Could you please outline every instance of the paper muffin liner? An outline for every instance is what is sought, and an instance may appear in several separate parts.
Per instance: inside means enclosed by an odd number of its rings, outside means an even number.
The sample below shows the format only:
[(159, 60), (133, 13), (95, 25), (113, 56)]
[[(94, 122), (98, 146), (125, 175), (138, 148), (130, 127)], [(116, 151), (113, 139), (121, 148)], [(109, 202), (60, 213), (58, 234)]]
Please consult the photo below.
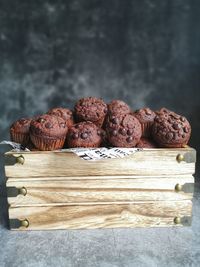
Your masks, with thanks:
[(11, 132), (10, 135), (11, 141), (21, 144), (25, 146), (29, 143), (30, 139), (29, 133), (19, 133)]
[(64, 146), (65, 141), (65, 137), (58, 138), (54, 139), (44, 136), (41, 136), (31, 135), (31, 140), (33, 144), (34, 144), (37, 149), (44, 151), (48, 151), (60, 149)]
[(160, 143), (159, 146), (161, 148), (183, 148), (188, 144), (185, 142), (183, 143)]
[(151, 130), (153, 123), (151, 122), (147, 122), (145, 123), (141, 123), (142, 131), (142, 137), (149, 137), (151, 134)]

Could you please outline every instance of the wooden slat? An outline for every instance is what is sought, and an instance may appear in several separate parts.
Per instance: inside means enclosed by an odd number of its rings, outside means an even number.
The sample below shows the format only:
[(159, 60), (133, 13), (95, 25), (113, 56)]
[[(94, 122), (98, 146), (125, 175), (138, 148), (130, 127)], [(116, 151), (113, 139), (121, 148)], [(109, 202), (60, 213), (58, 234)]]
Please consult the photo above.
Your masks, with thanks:
[(70, 229), (81, 229), (85, 228), (89, 229), (96, 228), (105, 228), (128, 227), (151, 227), (174, 226), (174, 217), (191, 216), (192, 206), (192, 202), (188, 200), (189, 201), (171, 202), (164, 201), (160, 202), (158, 201), (150, 203), (137, 203), (125, 205), (104, 205), (66, 206), (67, 205), (51, 207), (21, 207), (9, 208), (9, 215), (10, 219), (17, 219), (22, 220), (27, 219), (29, 222), (29, 228), (20, 227), (19, 230), (27, 230)]
[(27, 192), (26, 196), (20, 195), (13, 197), (8, 197), (8, 203), (13, 206), (28, 206), (35, 205), (39, 206), (46, 205), (55, 205), (63, 203), (64, 204), (71, 203), (76, 204), (91, 203), (116, 202), (121, 203), (139, 201), (176, 201), (192, 199), (193, 193), (175, 192), (175, 185), (178, 184), (182, 185), (194, 183), (194, 179), (193, 176), (186, 176), (184, 177), (175, 177), (165, 178), (161, 177), (148, 179), (143, 178), (125, 179), (103, 179), (87, 180), (87, 178), (79, 180), (53, 180), (49, 181), (41, 180), (42, 181), (28, 179), (23, 181), (16, 181), (11, 179), (7, 181), (7, 187), (26, 188)]
[[(180, 149), (148, 149), (137, 152), (134, 154), (123, 158), (99, 160), (97, 161), (85, 161), (73, 153), (67, 152), (42, 152), (6, 153), (7, 162), (12, 156), (17, 157), (22, 154), (25, 159), (25, 163), (22, 165), (18, 163), (11, 165), (5, 165), (5, 172), (7, 177), (13, 177), (18, 178), (27, 177), (73, 176), (98, 176), (121, 175), (149, 175), (151, 176), (158, 175), (193, 174), (195, 170), (195, 150), (191, 148), (182, 148)], [(179, 163), (177, 162), (176, 158), (179, 153), (189, 156), (193, 159), (190, 163), (184, 161)]]

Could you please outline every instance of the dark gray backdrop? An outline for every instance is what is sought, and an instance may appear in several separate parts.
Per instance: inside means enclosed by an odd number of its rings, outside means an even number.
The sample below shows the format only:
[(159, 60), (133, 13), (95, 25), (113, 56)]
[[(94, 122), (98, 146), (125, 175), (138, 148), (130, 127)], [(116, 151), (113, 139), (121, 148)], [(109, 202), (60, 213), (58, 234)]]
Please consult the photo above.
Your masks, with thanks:
[(0, 125), (0, 139), (9, 139), (9, 125), (16, 119), (22, 116), (31, 116), (35, 114), (46, 112), (50, 107), (57, 106), (71, 107), (78, 98), (91, 95), (101, 97), (108, 101), (114, 98), (120, 98), (129, 103), (133, 109), (145, 106), (149, 106), (154, 109), (165, 106), (187, 116), (191, 123), (193, 131), (191, 145), (199, 149), (200, 145), (200, 51), (200, 2), (196, 0), (173, 0), (169, 1), (137, 0), (70, 0), (45, 1), (41, 0), (0, 0)]

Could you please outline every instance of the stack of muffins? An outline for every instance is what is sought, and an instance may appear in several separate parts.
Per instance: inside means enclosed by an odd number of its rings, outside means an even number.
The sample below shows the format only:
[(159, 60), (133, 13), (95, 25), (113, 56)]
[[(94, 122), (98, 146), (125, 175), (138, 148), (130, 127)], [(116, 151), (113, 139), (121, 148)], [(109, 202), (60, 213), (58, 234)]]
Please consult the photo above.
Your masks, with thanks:
[(101, 99), (94, 97), (81, 98), (76, 104), (73, 111), (66, 108), (54, 108), (50, 110), (45, 114), (32, 118), (20, 119), (13, 123), (10, 128), (10, 132), (11, 140), (29, 148), (31, 150), (55, 150), (64, 148), (87, 147), (125, 147), (154, 148), (158, 147), (173, 148), (177, 148), (184, 147), (189, 141), (191, 134), (191, 126), (186, 118), (162, 107), (159, 111), (153, 111), (148, 108), (144, 108), (134, 111), (124, 102), (120, 100), (114, 100), (107, 104)]

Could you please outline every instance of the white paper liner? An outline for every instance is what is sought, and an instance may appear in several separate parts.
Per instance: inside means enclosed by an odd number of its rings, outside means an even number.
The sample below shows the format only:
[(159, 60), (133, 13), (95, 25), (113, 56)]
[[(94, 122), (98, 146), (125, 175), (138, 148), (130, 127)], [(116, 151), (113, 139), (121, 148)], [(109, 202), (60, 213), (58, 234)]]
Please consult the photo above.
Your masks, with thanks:
[[(99, 147), (101, 148), (76, 148), (62, 149), (58, 151), (70, 151), (74, 153), (82, 159), (84, 160), (93, 161), (105, 159), (107, 159), (122, 158), (126, 156), (130, 155), (142, 150), (142, 148), (123, 148), (113, 147), (109, 148), (103, 147)], [(9, 141), (2, 141), (0, 144), (4, 144), (9, 145), (14, 149), (11, 150), (17, 152), (24, 151), (31, 151), (27, 148), (26, 148), (20, 144)]]

